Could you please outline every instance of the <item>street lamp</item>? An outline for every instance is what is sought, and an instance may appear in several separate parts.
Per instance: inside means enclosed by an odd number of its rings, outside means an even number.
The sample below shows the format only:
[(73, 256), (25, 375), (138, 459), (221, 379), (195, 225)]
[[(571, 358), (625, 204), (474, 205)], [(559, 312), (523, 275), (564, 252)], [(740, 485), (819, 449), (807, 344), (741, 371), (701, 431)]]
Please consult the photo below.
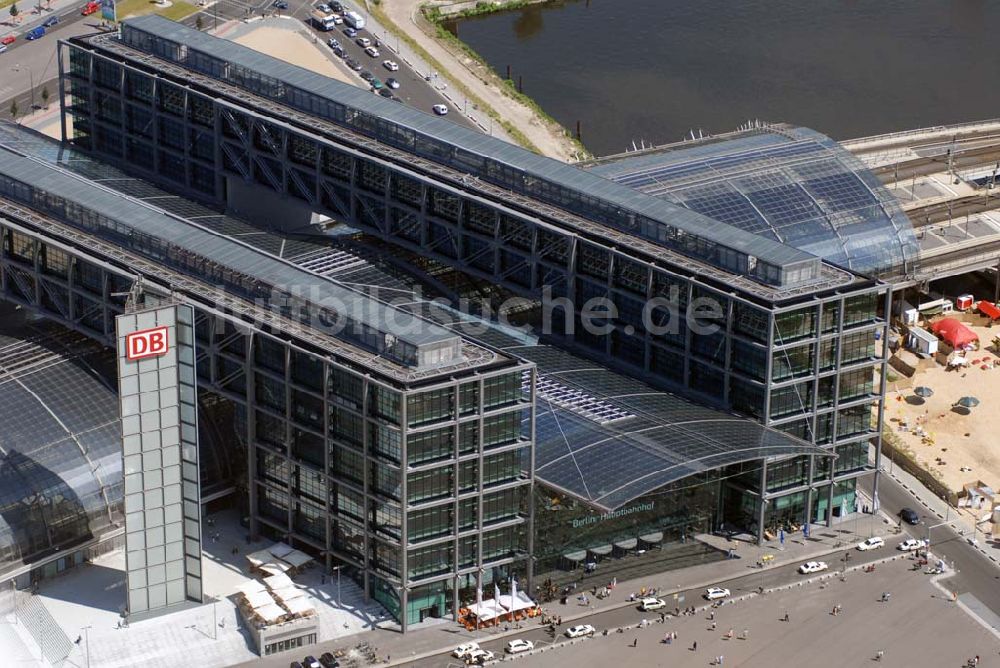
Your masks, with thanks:
[(90, 659), (89, 636), (89, 630), (93, 625), (88, 625), (83, 628), (85, 636), (86, 662), (86, 667), (90, 668)]
[(337, 606), (342, 608), (341, 587), (341, 583), (340, 574), (342, 566), (338, 565), (333, 567), (337, 574)]

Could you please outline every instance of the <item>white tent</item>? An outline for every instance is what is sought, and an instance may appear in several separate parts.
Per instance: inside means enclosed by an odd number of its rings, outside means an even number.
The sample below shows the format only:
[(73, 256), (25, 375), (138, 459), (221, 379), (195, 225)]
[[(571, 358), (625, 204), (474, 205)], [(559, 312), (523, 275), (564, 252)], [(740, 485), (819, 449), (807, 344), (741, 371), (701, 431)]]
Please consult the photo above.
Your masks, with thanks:
[(272, 604), (259, 608), (254, 608), (254, 613), (265, 621), (270, 623), (278, 621), (282, 617), (288, 614), (283, 608), (273, 602)]
[(507, 610), (500, 606), (498, 602), (492, 599), (489, 599), (473, 605), (469, 608), (471, 614), (475, 615), (478, 620), (483, 621), (489, 621), (503, 615), (507, 614)]
[(294, 586), (294, 584), (290, 578), (282, 572), (281, 574), (274, 575), (264, 578), (264, 582), (270, 589), (275, 590)]
[(313, 560), (310, 556), (298, 550), (294, 550), (281, 557), (281, 560), (287, 562), (294, 568), (298, 568), (308, 563)]
[(304, 615), (315, 614), (316, 611), (312, 601), (309, 597), (299, 597), (283, 603), (283, 604), (289, 611), (292, 614)]
[(272, 595), (280, 602), (284, 603), (294, 599), (306, 596), (305, 592), (293, 586), (291, 587), (284, 587), (271, 591)]
[(279, 542), (266, 549), (269, 553), (275, 557), (282, 559), (288, 554), (294, 551), (292, 547), (282, 542)]
[(260, 550), (255, 552), (247, 554), (246, 557), (247, 560), (253, 567), (259, 567), (274, 560), (270, 552), (266, 550)]
[[(284, 575), (284, 573), (291, 569), (291, 566), (279, 560), (274, 560), (259, 566), (259, 570), (269, 574), (269, 576), (273, 576)], [(265, 578), (266, 581), (269, 578)]]
[(257, 579), (250, 579), (242, 583), (236, 588), (237, 592), (247, 595), (256, 592), (265, 591), (266, 589), (265, 585)]
[(536, 607), (535, 603), (526, 597), (523, 593), (519, 593), (517, 596), (503, 595), (500, 598), (499, 603), (506, 611), (513, 612), (526, 609), (530, 609)]
[(265, 591), (259, 591), (244, 595), (251, 608), (255, 609), (264, 608), (268, 606), (273, 605), (275, 601), (270, 594)]

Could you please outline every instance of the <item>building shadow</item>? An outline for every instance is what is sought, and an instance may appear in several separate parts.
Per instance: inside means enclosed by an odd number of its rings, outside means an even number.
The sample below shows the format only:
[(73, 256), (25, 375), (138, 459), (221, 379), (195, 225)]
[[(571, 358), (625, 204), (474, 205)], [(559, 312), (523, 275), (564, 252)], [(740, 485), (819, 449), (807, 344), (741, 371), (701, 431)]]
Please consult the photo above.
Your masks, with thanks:
[(39, 593), (46, 598), (63, 601), (90, 608), (121, 614), (126, 605), (126, 573), (122, 570), (92, 563), (64, 576), (44, 583)]

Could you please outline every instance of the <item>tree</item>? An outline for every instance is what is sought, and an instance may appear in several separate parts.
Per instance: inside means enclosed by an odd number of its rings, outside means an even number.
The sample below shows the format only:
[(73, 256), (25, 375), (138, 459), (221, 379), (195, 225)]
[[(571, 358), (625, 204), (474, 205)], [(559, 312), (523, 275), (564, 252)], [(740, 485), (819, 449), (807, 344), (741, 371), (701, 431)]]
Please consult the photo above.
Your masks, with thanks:
[(49, 105), (50, 94), (47, 86), (44, 86), (41, 92), (41, 97), (43, 102), (43, 106), (47, 109)]
[(17, 22), (17, 17), (19, 13), (16, 3), (13, 3), (10, 8), (9, 12), (13, 22)]
[(17, 117), (19, 113), (19, 108), (16, 99), (12, 99), (9, 110), (12, 119), (16, 121)]
[(197, 30), (202, 31), (203, 29), (203, 20), (201, 15), (199, 14), (196, 18), (196, 22), (195, 26)]

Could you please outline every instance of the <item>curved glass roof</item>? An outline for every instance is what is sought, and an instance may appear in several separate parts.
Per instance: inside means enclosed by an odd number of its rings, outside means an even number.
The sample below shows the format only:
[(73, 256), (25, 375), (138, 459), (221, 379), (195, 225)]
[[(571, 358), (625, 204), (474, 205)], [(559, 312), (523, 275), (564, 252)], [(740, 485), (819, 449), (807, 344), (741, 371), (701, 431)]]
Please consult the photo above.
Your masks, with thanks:
[(895, 199), (855, 156), (828, 137), (810, 129), (777, 125), (595, 161), (587, 166), (590, 171), (630, 187), (767, 238), (785, 243), (862, 274), (882, 275), (913, 266), (919, 250), (911, 223)]
[(740, 416), (702, 406), (676, 395), (659, 390), (548, 345), (505, 346), (504, 350), (537, 363), (536, 410), (536, 478), (596, 506), (611, 511), (649, 492), (696, 473), (739, 462), (796, 454), (831, 456), (830, 452)]
[(0, 574), (36, 560), (57, 549), (65, 549), (104, 533), (121, 519), (122, 486), (120, 433), (117, 392), (104, 378), (113, 377), (113, 359), (99, 344), (45, 322), (31, 323), (18, 316), (10, 305), (0, 305), (0, 456)]

